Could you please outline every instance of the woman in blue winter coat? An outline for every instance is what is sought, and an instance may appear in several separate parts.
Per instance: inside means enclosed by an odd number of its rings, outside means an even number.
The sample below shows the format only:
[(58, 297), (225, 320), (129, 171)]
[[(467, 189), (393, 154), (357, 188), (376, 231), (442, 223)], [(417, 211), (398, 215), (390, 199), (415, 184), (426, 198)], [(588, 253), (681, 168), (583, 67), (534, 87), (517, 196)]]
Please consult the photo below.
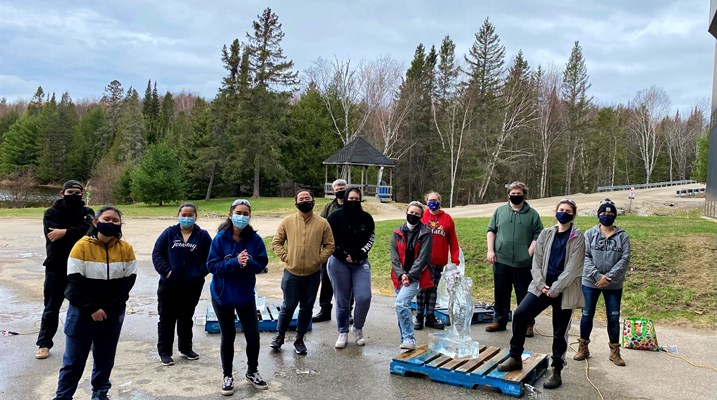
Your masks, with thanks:
[(605, 303), (607, 318), (607, 327), (610, 352), (609, 358), (616, 366), (626, 366), (621, 356), (619, 347), (620, 325), (620, 306), (625, 276), (630, 260), (630, 241), (626, 232), (613, 224), (617, 215), (615, 204), (610, 199), (606, 199), (600, 203), (598, 210), (599, 224), (588, 230), (585, 234), (585, 251), (584, 268), (582, 278), (582, 289), (586, 303), (583, 309), (580, 324), (579, 348), (573, 359), (582, 361), (590, 355), (588, 346), (598, 299), (602, 293)]
[(251, 216), (251, 205), (248, 200), (238, 199), (232, 203), (227, 220), (221, 224), (216, 235), (211, 244), (207, 265), (213, 276), (210, 286), (213, 306), (220, 326), (221, 338), (220, 349), (223, 373), (222, 394), (228, 396), (233, 394), (234, 390), (233, 370), (234, 342), (236, 334), (235, 321), (235, 311), (242, 325), (247, 346), (248, 367), (245, 377), (256, 389), (268, 389), (267, 384), (258, 372), (258, 359), (260, 343), (254, 291), (257, 274), (261, 273), (268, 264), (268, 258), (263, 240), (249, 224)]
[(197, 206), (192, 203), (183, 203), (178, 210), (178, 223), (165, 229), (156, 241), (152, 254), (153, 266), (160, 276), (157, 293), (158, 297), (158, 312), (159, 316), (157, 348), (161, 363), (166, 366), (175, 364), (173, 358), (174, 329), (176, 324), (178, 340), (178, 350), (183, 357), (189, 360), (196, 360), (200, 356), (193, 351), (192, 342), (193, 336), (192, 329), (194, 312), (199, 300), (207, 273), (206, 262), (211, 242), (211, 238), (208, 232), (202, 229), (196, 224), (197, 214)]

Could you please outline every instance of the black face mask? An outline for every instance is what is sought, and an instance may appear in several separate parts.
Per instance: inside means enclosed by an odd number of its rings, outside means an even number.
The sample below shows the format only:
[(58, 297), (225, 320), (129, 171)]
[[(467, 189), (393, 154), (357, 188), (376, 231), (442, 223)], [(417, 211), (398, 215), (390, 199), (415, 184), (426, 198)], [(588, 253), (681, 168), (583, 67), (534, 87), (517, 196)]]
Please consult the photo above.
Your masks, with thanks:
[(346, 208), (348, 212), (353, 213), (357, 212), (361, 210), (361, 202), (356, 200), (346, 200), (344, 203), (344, 207)]
[(121, 225), (116, 224), (112, 223), (97, 222), (97, 228), (98, 232), (105, 236), (110, 237), (114, 237), (121, 238)]
[(63, 197), (65, 205), (69, 208), (73, 209), (80, 208), (84, 206), (84, 203), (81, 195), (64, 195)]
[(296, 208), (303, 213), (308, 213), (312, 211), (314, 207), (314, 202), (313, 200), (311, 201), (304, 201), (296, 203)]
[(416, 225), (417, 224), (421, 221), (421, 217), (413, 214), (407, 214), (406, 218), (408, 223), (412, 225)]
[(515, 196), (511, 196), (513, 195), (509, 196), (509, 199), (512, 204), (517, 205), (521, 204), (524, 200), (524, 196), (523, 195)]
[(346, 191), (345, 190), (341, 190), (339, 191), (335, 191), (335, 195), (336, 199), (340, 200), (344, 200), (345, 195)]

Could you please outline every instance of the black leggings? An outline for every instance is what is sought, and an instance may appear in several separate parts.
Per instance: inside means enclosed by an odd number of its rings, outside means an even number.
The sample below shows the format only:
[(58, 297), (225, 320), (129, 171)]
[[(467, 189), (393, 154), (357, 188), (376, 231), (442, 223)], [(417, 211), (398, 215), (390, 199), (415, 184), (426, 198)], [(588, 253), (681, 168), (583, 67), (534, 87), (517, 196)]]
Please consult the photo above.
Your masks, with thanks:
[(565, 357), (568, 345), (568, 331), (571, 325), (572, 313), (572, 309), (561, 309), (562, 294), (555, 298), (551, 298), (544, 294), (538, 297), (528, 291), (513, 315), (512, 328), (513, 335), (510, 342), (510, 356), (517, 360), (521, 360), (526, 336), (526, 329), (530, 322), (548, 307), (552, 306), (553, 343), (552, 346), (552, 367), (562, 369), (565, 364)]
[(215, 299), (212, 299), (212, 304), (219, 323), (221, 335), (220, 351), (223, 373), (224, 376), (233, 376), (234, 343), (236, 335), (235, 319), (234, 315), (235, 309), (243, 329), (246, 342), (246, 348), (248, 369), (248, 373), (258, 372), (258, 361), (260, 342), (257, 313), (255, 303), (253, 302), (234, 307), (223, 307), (217, 303)]

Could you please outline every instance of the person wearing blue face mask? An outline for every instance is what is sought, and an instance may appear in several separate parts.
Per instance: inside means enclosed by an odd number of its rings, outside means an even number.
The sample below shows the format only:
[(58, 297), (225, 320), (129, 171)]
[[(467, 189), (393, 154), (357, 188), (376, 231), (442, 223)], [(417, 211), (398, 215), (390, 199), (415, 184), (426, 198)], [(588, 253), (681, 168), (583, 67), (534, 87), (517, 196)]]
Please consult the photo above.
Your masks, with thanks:
[(260, 347), (260, 341), (254, 288), (256, 283), (256, 275), (262, 272), (268, 264), (268, 257), (263, 240), (250, 225), (251, 213), (251, 203), (244, 199), (237, 199), (232, 203), (228, 217), (218, 228), (218, 232), (212, 242), (206, 266), (212, 274), (212, 281), (210, 285), (212, 304), (218, 320), (221, 334), (220, 351), (223, 375), (221, 394), (228, 396), (234, 393), (233, 365), (234, 351), (234, 343), (236, 335), (235, 312), (241, 323), (246, 343), (246, 351), (248, 368), (245, 377), (256, 389), (267, 389), (268, 385), (258, 372), (258, 359)]
[(543, 230), (537, 240), (531, 268), (532, 279), (525, 297), (520, 303), (513, 316), (512, 329), (513, 334), (510, 343), (509, 357), (496, 368), (503, 372), (522, 369), (522, 357), (528, 324), (548, 307), (552, 307), (553, 342), (552, 347), (552, 372), (542, 386), (547, 389), (554, 389), (562, 385), (561, 372), (565, 364), (565, 358), (568, 345), (568, 333), (571, 323), (573, 309), (583, 307), (584, 301), (581, 285), (581, 280), (585, 255), (585, 237), (573, 223), (577, 210), (577, 205), (573, 200), (564, 199), (559, 201), (555, 214), (557, 222), (555, 226)]
[(161, 363), (166, 366), (174, 365), (173, 352), (175, 325), (177, 329), (178, 349), (184, 358), (194, 361), (200, 357), (192, 348), (192, 334), (193, 316), (201, 294), (207, 272), (206, 262), (212, 240), (208, 232), (197, 225), (196, 220), (198, 216), (196, 204), (184, 203), (178, 208), (178, 223), (165, 229), (156, 241), (152, 254), (153, 266), (160, 276), (157, 293), (158, 297), (158, 338), (157, 347)]
[(626, 366), (620, 354), (619, 344), (620, 328), (620, 307), (625, 275), (630, 263), (630, 241), (626, 232), (614, 224), (617, 213), (615, 204), (610, 199), (606, 199), (600, 203), (597, 213), (599, 224), (588, 230), (585, 234), (585, 258), (582, 282), (582, 288), (586, 305), (582, 312), (580, 327), (579, 347), (574, 360), (585, 360), (590, 354), (588, 346), (598, 299), (602, 293), (605, 302), (610, 353), (609, 359), (617, 366)]

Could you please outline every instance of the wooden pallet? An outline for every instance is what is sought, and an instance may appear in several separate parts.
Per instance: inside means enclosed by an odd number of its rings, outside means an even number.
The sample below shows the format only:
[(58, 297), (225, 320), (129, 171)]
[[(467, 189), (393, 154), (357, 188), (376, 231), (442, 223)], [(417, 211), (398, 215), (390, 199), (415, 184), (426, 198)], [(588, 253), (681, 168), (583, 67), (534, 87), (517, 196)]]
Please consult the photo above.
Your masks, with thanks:
[[(268, 305), (261, 307), (257, 307), (257, 314), (259, 330), (261, 332), (276, 332), (277, 330), (280, 307), (276, 305)], [(219, 333), (220, 331), (218, 320), (212, 306), (208, 306), (207, 308), (205, 324), (205, 331), (209, 333)], [(289, 325), (289, 330), (295, 330), (297, 326), (299, 309), (298, 306), (293, 315)], [(235, 326), (238, 331), (243, 331), (242, 325), (235, 312)], [(312, 324), (310, 320), (308, 330), (312, 331)]]
[(390, 373), (405, 376), (416, 376), (427, 377), (434, 381), (469, 388), (476, 388), (481, 386), (499, 389), (504, 394), (519, 397), (523, 395), (523, 383), (533, 384), (541, 377), (548, 367), (548, 355), (524, 352), (523, 369), (518, 371), (502, 372), (497, 370), (496, 366), (508, 357), (508, 350), (492, 346), (481, 346), (479, 356), (475, 358), (451, 358), (432, 351), (425, 344), (412, 351), (402, 353), (392, 360), (390, 367)]

